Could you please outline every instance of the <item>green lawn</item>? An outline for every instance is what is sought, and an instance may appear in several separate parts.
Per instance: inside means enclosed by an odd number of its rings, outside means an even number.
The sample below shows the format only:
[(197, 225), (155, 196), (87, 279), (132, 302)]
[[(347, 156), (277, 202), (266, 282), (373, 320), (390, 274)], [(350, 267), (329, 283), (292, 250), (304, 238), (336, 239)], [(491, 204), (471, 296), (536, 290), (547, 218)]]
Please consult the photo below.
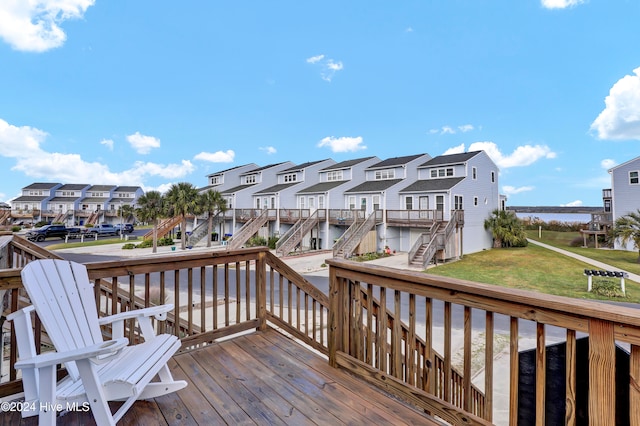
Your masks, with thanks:
[(580, 232), (568, 232), (542, 231), (542, 238), (538, 238), (538, 231), (528, 231), (527, 234), (529, 238), (584, 256), (595, 260), (609, 264), (617, 268), (636, 274), (640, 275), (640, 263), (638, 263), (638, 251), (631, 252), (627, 251), (606, 249), (590, 247), (588, 248), (580, 247), (570, 247), (569, 244), (575, 237), (581, 238)]
[[(530, 244), (526, 248), (492, 249), (464, 256), (462, 260), (442, 265), (429, 269), (427, 273), (444, 276), (497, 285), (504, 287), (524, 289), (544, 293), (585, 299), (612, 300), (640, 303), (640, 284), (625, 279), (627, 298), (610, 298), (587, 292), (587, 277), (583, 275), (585, 267), (591, 269), (589, 265), (541, 247)], [(619, 279), (606, 280), (619, 285)]]

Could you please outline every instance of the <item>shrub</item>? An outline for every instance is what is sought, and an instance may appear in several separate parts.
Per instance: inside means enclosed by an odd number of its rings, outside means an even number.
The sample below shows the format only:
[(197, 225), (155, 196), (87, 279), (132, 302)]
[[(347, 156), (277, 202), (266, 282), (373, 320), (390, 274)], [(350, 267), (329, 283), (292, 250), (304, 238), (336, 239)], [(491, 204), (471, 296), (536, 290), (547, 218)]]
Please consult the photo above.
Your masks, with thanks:
[(619, 282), (613, 280), (603, 279), (594, 280), (592, 287), (592, 292), (599, 295), (612, 298), (628, 298), (629, 296), (622, 293)]
[(15, 232), (19, 232), (21, 229), (21, 227), (19, 226), (12, 226), (11, 231), (15, 233)]
[(583, 238), (578, 236), (572, 239), (569, 244), (570, 247), (582, 247), (584, 243), (584, 242)]
[(49, 224), (49, 222), (47, 221), (41, 221), (37, 222), (34, 226), (36, 228), (38, 228)]
[(127, 243), (122, 246), (122, 249), (129, 250), (129, 249), (133, 249), (137, 246), (135, 244), (131, 243)]
[(273, 250), (274, 249), (276, 248), (276, 243), (278, 242), (279, 238), (280, 237), (278, 237), (273, 236), (269, 238), (267, 244), (268, 248)]
[(258, 236), (254, 236), (249, 239), (245, 245), (247, 247), (267, 246), (267, 242), (266, 238)]

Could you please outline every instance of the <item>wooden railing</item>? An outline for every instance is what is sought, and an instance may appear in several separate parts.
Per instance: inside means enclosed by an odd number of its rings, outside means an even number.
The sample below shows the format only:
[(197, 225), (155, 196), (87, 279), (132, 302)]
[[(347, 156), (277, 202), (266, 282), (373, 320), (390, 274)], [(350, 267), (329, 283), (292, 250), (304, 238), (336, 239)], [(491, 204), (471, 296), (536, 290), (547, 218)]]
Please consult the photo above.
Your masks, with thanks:
[[(614, 424), (616, 414), (625, 425), (640, 423), (640, 316), (635, 309), (529, 292), (334, 259), (326, 261), (330, 265), (328, 289), (318, 289), (263, 247), (233, 251), (202, 251), (87, 264), (90, 279), (96, 283), (96, 300), (102, 315), (165, 302), (174, 303), (173, 321), (156, 323), (157, 330), (173, 333), (181, 337), (185, 352), (238, 333), (274, 326), (325, 354), (332, 365), (347, 369), (368, 381), (453, 424), (487, 424), (493, 421), (497, 404), (509, 414), (505, 423), (518, 424), (518, 382), (520, 349), (527, 349), (530, 341), (535, 352), (535, 420), (545, 425), (546, 353), (546, 345), (559, 340), (566, 342), (566, 394), (563, 402), (568, 425), (582, 422), (584, 413), (576, 411), (577, 396), (577, 337), (589, 337), (588, 420), (590, 424)], [(14, 311), (28, 301), (21, 288), (20, 268), (33, 259), (50, 255), (46, 250), (6, 233), (0, 239), (0, 291), (10, 291), (8, 312)], [(615, 353), (616, 344), (628, 347), (630, 371), (624, 383), (630, 395), (625, 409), (617, 409)], [(10, 330), (4, 353), (10, 381), (0, 385), (0, 397), (20, 391), (20, 384), (13, 366), (16, 360), (14, 336)], [(127, 334), (134, 344), (138, 338), (137, 330), (130, 323)], [(41, 336), (41, 326), (37, 324), (36, 336)], [(39, 342), (47, 349), (44, 336)]]
[(297, 222), (280, 238), (276, 244), (276, 253), (282, 256), (287, 254), (293, 250), (302, 240), (307, 233), (311, 231), (312, 228), (320, 222), (320, 220), (326, 218), (324, 210), (317, 210), (312, 213), (310, 217), (306, 219), (302, 219)]
[[(380, 223), (382, 220), (382, 211), (378, 210), (374, 210), (363, 222), (359, 222), (353, 223), (356, 227), (354, 231), (350, 232), (351, 228), (340, 238), (343, 240), (335, 245), (340, 247), (336, 250), (336, 247), (333, 248), (334, 256), (346, 258), (350, 257), (353, 252), (360, 243), (366, 234), (374, 228), (376, 224)], [(348, 236), (345, 235), (349, 232)]]
[(430, 226), (432, 223), (445, 220), (444, 213), (442, 210), (386, 210), (386, 216), (385, 220), (387, 224), (397, 226)]

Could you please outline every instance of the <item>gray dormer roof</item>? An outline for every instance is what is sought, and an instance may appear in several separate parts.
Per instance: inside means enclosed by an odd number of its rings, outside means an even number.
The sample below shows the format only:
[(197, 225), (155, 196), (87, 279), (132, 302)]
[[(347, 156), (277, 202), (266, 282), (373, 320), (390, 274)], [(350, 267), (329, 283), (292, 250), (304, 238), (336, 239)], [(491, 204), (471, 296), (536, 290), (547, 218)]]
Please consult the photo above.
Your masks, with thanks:
[(136, 192), (136, 191), (141, 188), (138, 186), (120, 186), (115, 189), (116, 192)]
[(426, 154), (418, 154), (414, 155), (399, 157), (395, 157), (384, 160), (371, 166), (366, 169), (371, 170), (375, 169), (386, 168), (404, 165)]
[(244, 167), (252, 166), (256, 168), (259, 167), (254, 163), (247, 163), (249, 164), (241, 165), (237, 166), (220, 171), (215, 172), (208, 175), (206, 177), (210, 177), (224, 174), (225, 173)]
[(432, 179), (418, 180), (405, 188), (399, 191), (399, 193), (418, 192), (438, 192), (450, 190), (452, 188), (460, 182), (464, 180), (464, 177), (456, 177), (452, 178), (446, 178)]
[(89, 187), (91, 185), (87, 184), (64, 184), (55, 190), (58, 190), (56, 191), (65, 190), (82, 190)]
[(60, 183), (46, 183), (39, 182), (41, 183), (33, 183), (28, 186), (23, 188), (24, 189), (32, 189), (45, 190), (49, 190), (55, 187), (60, 185)]
[(325, 159), (321, 160), (303, 163), (302, 164), (293, 166), (282, 171), (277, 174), (291, 173), (289, 172), (299, 171), (318, 163), (329, 160), (330, 159)]
[(435, 157), (431, 159), (418, 167), (424, 167), (428, 167), (448, 165), (459, 164), (467, 161), (480, 153), (482, 151), (472, 151), (472, 152), (452, 154), (448, 155), (443, 155)]
[(232, 194), (251, 187), (253, 187), (257, 184), (244, 184), (246, 185), (241, 185), (231, 188), (222, 191), (221, 194)]
[(243, 173), (239, 176), (243, 176), (249, 174), (253, 174), (260, 171), (268, 169), (274, 167), (278, 166), (285, 163), (286, 162), (280, 162), (282, 163), (277, 163), (268, 165), (254, 169), (251, 170)]
[(349, 168), (355, 165), (368, 160), (374, 158), (374, 156), (369, 156), (371, 157), (367, 157), (356, 159), (343, 161), (324, 168), (319, 171), (321, 171), (340, 170)]
[(110, 191), (116, 188), (116, 185), (93, 185), (87, 190), (92, 191)]

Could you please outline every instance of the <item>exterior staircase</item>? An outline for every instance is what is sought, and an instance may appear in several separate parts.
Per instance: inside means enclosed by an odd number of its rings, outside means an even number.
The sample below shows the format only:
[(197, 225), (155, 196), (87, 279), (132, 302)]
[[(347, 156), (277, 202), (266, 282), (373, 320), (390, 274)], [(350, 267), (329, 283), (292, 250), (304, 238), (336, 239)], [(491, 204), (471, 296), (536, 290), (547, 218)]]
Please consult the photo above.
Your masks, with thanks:
[(10, 209), (6, 209), (4, 210), (0, 210), (0, 226), (3, 225), (5, 225), (8, 220), (11, 216), (11, 211)]
[(228, 244), (228, 248), (232, 250), (241, 248), (262, 226), (268, 222), (269, 218), (269, 209), (264, 209), (258, 216), (248, 221), (236, 232), (232, 236)]
[[(181, 222), (181, 216), (174, 216), (176, 217), (169, 218), (162, 220), (158, 226), (157, 237), (161, 238), (165, 236), (172, 230)], [(153, 229), (152, 229), (142, 236), (143, 239), (149, 239), (153, 238)]]
[[(209, 219), (207, 218), (200, 223), (197, 227), (193, 229), (191, 233), (187, 239), (187, 246), (193, 247), (208, 235), (208, 223)], [(216, 219), (220, 214), (220, 212), (214, 216), (212, 220), (215, 224)]]
[(344, 259), (349, 258), (355, 249), (360, 243), (366, 234), (373, 229), (377, 223), (381, 221), (382, 217), (382, 211), (376, 210), (369, 215), (364, 221), (359, 222), (356, 220), (347, 230), (339, 240), (333, 247), (333, 257), (344, 258)]
[(276, 255), (283, 256), (291, 252), (302, 240), (305, 235), (315, 226), (319, 223), (320, 218), (317, 210), (308, 218), (299, 220), (280, 238), (276, 244)]
[(408, 261), (409, 265), (425, 268), (426, 270), (428, 264), (433, 260), (437, 252), (445, 249), (446, 243), (451, 237), (453, 231), (458, 224), (463, 223), (463, 216), (462, 211), (454, 211), (452, 214), (452, 219), (447, 222), (443, 229), (442, 225), (446, 222), (438, 221), (431, 228), (429, 232), (421, 234), (408, 253)]
[(96, 211), (90, 215), (86, 222), (87, 225), (95, 225), (97, 222), (99, 218), (101, 212), (100, 211)]

